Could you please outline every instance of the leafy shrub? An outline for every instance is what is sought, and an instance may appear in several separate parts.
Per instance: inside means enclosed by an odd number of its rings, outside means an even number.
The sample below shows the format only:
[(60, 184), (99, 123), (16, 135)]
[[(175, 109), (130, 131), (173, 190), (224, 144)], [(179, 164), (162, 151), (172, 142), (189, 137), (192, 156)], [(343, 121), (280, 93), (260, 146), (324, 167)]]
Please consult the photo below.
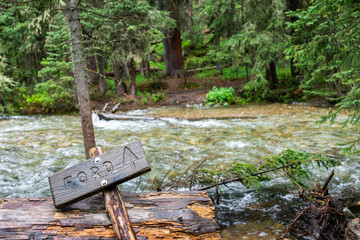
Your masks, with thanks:
[(34, 89), (34, 93), (29, 93), (27, 89), (23, 87), (21, 88), (23, 100), (20, 104), (20, 108), (23, 113), (28, 114), (36, 114), (60, 112), (67, 112), (75, 110), (74, 95), (74, 91), (71, 87), (72, 78), (64, 79), (67, 78), (63, 76), (62, 83), (67, 83), (67, 87), (52, 80), (37, 84)]
[(164, 100), (164, 93), (159, 92), (155, 94), (153, 94), (152, 93), (151, 98), (154, 103), (155, 103), (161, 100)]
[(147, 103), (148, 103), (148, 99), (146, 97), (142, 97), (144, 98), (141, 98), (141, 101), (143, 105)]
[(226, 106), (235, 102), (236, 98), (234, 89), (232, 87), (226, 88), (221, 87), (219, 90), (216, 86), (214, 86), (212, 91), (209, 91), (206, 95), (206, 100), (208, 105), (219, 103), (224, 105), (225, 106)]
[(148, 103), (148, 102), (150, 99), (155, 103), (159, 101), (164, 99), (164, 93), (158, 92), (159, 93), (150, 94), (149, 92), (145, 91), (143, 92), (137, 91), (137, 95), (140, 99), (143, 105)]

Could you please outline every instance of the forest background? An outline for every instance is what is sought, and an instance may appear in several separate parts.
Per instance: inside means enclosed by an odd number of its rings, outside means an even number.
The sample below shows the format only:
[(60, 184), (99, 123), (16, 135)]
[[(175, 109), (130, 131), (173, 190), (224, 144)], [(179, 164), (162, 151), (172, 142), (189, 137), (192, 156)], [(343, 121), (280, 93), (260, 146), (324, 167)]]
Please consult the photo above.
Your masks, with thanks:
[[(310, 1), (298, 0), (293, 1), (285, 0), (202, 0), (198, 1), (184, 0), (143, 0), (137, 1), (125, 0), (117, 1), (84, 0), (75, 1), (81, 24), (81, 42), (84, 52), (84, 59), (91, 100), (110, 99), (114, 104), (129, 101), (142, 104), (163, 100), (170, 78), (180, 78), (184, 80), (183, 88), (198, 88), (188, 77), (204, 79), (220, 78), (224, 81), (244, 80), (238, 89), (214, 89), (208, 96), (208, 102), (227, 104), (244, 104), (252, 102), (278, 101), (282, 102), (299, 101), (320, 98), (336, 104), (340, 108), (356, 109), (358, 103), (360, 72), (360, 57), (359, 53), (360, 39), (360, 5), (357, 1), (345, 0)], [(61, 1), (41, 0), (37, 1), (7, 0), (0, 3), (0, 111), (10, 113), (33, 114), (74, 112), (78, 110), (75, 86), (69, 27), (66, 20), (66, 4)], [(356, 123), (358, 119), (355, 114), (351, 122)], [(203, 71), (190, 71), (194, 69)]]

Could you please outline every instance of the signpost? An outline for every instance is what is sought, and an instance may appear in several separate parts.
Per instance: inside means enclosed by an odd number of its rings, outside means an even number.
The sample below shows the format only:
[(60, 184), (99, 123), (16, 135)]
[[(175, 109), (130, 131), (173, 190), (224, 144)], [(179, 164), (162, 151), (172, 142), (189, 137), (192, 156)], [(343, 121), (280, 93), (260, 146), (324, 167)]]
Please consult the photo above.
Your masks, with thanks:
[(49, 177), (49, 181), (55, 207), (62, 208), (80, 200), (86, 198), (99, 192), (103, 192), (105, 201), (106, 208), (112, 221), (114, 230), (119, 239), (137, 239), (132, 227), (124, 204), (119, 191), (116, 186), (117, 185), (143, 174), (151, 170), (147, 160), (142, 146), (140, 141), (136, 141), (103, 154), (102, 148), (94, 148), (90, 149), (90, 155), (92, 158), (83, 162), (68, 168)]

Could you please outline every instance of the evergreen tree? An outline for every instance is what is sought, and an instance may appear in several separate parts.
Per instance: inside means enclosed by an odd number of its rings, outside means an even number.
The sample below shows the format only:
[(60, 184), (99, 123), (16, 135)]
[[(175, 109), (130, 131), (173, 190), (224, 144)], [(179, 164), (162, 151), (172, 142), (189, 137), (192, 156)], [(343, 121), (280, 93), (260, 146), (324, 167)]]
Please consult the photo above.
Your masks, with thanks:
[(360, 38), (359, 32), (360, 28), (360, 24), (358, 20), (360, 16), (360, 5), (355, 1), (342, 1), (333, 0), (329, 1), (312, 1), (308, 8), (291, 12), (288, 16), (297, 18), (296, 21), (287, 23), (289, 27), (293, 32), (293, 36), (290, 47), (287, 50), (287, 54), (294, 59), (296, 67), (302, 70), (304, 76), (302, 86), (305, 92), (311, 96), (317, 95), (328, 98), (341, 97), (353, 86), (357, 84), (360, 72), (360, 58), (359, 54)]
[(39, 1), (32, 1), (24, 3), (20, 1), (15, 3), (11, 1), (2, 1), (0, 4), (0, 28), (0, 38), (6, 59), (11, 67), (5, 72), (17, 81), (31, 84), (38, 79), (37, 76), (37, 72), (40, 68), (40, 63), (45, 53), (44, 46), (46, 32), (48, 28), (48, 24), (47, 20), (51, 13), (43, 3)]

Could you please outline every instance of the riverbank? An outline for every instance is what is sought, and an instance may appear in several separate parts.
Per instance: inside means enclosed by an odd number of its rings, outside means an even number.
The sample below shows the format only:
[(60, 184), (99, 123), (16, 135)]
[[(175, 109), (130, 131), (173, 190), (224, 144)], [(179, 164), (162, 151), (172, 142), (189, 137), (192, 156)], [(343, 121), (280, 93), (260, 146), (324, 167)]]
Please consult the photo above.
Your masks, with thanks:
[[(184, 79), (180, 78), (171, 78), (164, 80), (164, 85), (168, 87), (162, 90), (158, 93), (163, 93), (164, 99), (154, 102), (152, 100), (142, 101), (143, 96), (138, 96), (133, 99), (132, 100), (130, 95), (125, 94), (120, 98), (101, 98), (96, 101), (92, 101), (93, 110), (98, 113), (103, 112), (111, 112), (116, 104), (120, 104), (113, 113), (122, 114), (129, 111), (153, 108), (170, 107), (178, 107), (192, 109), (190, 110), (202, 118), (215, 118), (215, 116), (207, 115), (205, 110), (208, 106), (206, 104), (206, 94), (215, 86), (219, 88), (222, 87), (232, 87), (237, 93), (246, 82), (246, 79), (239, 79), (225, 80), (219, 77), (217, 78), (205, 79), (191, 78), (187, 79), (186, 84)], [(251, 104), (251, 103), (241, 107), (247, 107), (245, 116), (233, 114), (231, 115), (220, 115), (224, 118), (246, 117), (250, 114), (250, 117), (256, 117), (260, 115), (257, 112), (248, 114), (249, 109), (251, 109), (254, 104), (260, 106), (267, 115), (272, 114), (280, 114), (284, 109), (279, 110), (278, 108), (269, 107), (280, 103), (271, 103)], [(306, 102), (300, 102), (292, 101), (287, 104), (283, 104), (284, 108), (291, 108), (292, 105), (308, 108), (327, 108), (332, 105), (324, 99), (318, 98), (314, 98)], [(158, 117), (182, 117), (180, 116), (168, 116), (158, 115)], [(230, 107), (239, 107), (239, 105), (231, 105)], [(224, 107), (218, 104), (214, 107)]]
[[(187, 106), (204, 104), (206, 100), (206, 94), (215, 86), (219, 88), (222, 87), (232, 87), (237, 91), (246, 83), (246, 79), (239, 79), (225, 80), (220, 77), (215, 78), (204, 79), (194, 78), (188, 78), (187, 80), (180, 78), (169, 78), (163, 81), (165, 88), (159, 91), (164, 94), (164, 99), (156, 102), (148, 101), (145, 103), (141, 101), (141, 97), (137, 97), (132, 101), (131, 96), (124, 94), (121, 98), (101, 98), (95, 101), (92, 101), (93, 110), (99, 112), (103, 110), (105, 105), (109, 103), (105, 110), (110, 112), (115, 105), (121, 102), (116, 112), (123, 112), (138, 109), (143, 109), (167, 106)], [(138, 91), (142, 91), (141, 87)]]

